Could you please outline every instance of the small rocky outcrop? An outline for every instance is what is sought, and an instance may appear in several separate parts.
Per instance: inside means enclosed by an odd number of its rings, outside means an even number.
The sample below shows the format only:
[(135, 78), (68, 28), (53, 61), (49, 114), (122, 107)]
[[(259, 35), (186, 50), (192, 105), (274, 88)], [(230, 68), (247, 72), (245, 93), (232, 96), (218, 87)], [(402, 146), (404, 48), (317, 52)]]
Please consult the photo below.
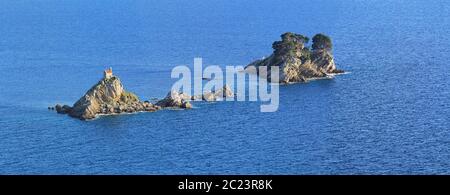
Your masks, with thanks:
[(174, 108), (178, 108), (189, 109), (193, 107), (189, 101), (191, 98), (192, 97), (188, 95), (183, 93), (180, 93), (176, 91), (170, 91), (165, 98), (157, 102), (156, 105), (164, 108), (169, 107)]
[(177, 108), (188, 109), (192, 108), (192, 106), (189, 100), (215, 101), (229, 97), (234, 97), (235, 94), (233, 92), (230, 88), (230, 87), (226, 85), (224, 86), (218, 90), (213, 92), (206, 92), (203, 94), (191, 96), (187, 94), (178, 92), (179, 91), (170, 91), (165, 98), (157, 102), (156, 105), (165, 108)]
[[(325, 35), (321, 34), (317, 34), (313, 39), (313, 44), (311, 50), (307, 45), (309, 38), (305, 36), (288, 32), (280, 36), (283, 40), (274, 42), (272, 46), (274, 50), (273, 54), (267, 58), (255, 61), (249, 64), (246, 68), (251, 66), (255, 67), (258, 73), (258, 67), (265, 66), (269, 72), (271, 66), (279, 66), (280, 73), (279, 78), (279, 83), (305, 82), (313, 78), (327, 77), (331, 74), (339, 73), (343, 73), (344, 71), (337, 69), (331, 52), (332, 48), (331, 39)], [(270, 72), (267, 75), (267, 80), (271, 80)]]
[(146, 111), (148, 112), (152, 112), (160, 109), (160, 107), (152, 104), (147, 101), (143, 102), (134, 94), (125, 90), (119, 78), (110, 74), (106, 74), (105, 70), (105, 76), (72, 106), (64, 105), (65, 106), (57, 105), (55, 107), (57, 113), (63, 114), (67, 114), (72, 117), (78, 118), (83, 120), (92, 119), (102, 114), (108, 115), (111, 114), (130, 113)]
[(224, 99), (234, 97), (235, 95), (234, 93), (228, 85), (224, 85), (224, 86), (216, 91), (206, 92), (200, 95), (195, 95), (190, 98), (193, 100), (197, 100), (212, 101), (216, 101), (220, 99)]

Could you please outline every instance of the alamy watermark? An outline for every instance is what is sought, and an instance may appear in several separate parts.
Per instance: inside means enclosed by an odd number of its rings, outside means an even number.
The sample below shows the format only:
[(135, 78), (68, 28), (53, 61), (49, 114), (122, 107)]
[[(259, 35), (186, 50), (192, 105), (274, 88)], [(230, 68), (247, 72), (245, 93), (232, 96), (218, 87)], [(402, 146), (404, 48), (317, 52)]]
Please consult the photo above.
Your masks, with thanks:
[[(172, 90), (191, 95), (199, 95), (219, 89), (226, 85), (236, 94), (231, 97), (225, 97), (222, 99), (218, 99), (215, 101), (261, 101), (260, 112), (274, 112), (278, 110), (279, 104), (279, 66), (270, 66), (270, 83), (268, 80), (268, 68), (265, 66), (261, 66), (257, 68), (253, 66), (243, 67), (245, 66), (226, 66), (224, 71), (220, 66), (214, 65), (203, 67), (202, 58), (194, 58), (194, 64), (193, 71), (187, 66), (177, 66), (172, 69), (171, 78), (178, 79), (172, 86)], [(202, 83), (206, 79), (206, 83)]]

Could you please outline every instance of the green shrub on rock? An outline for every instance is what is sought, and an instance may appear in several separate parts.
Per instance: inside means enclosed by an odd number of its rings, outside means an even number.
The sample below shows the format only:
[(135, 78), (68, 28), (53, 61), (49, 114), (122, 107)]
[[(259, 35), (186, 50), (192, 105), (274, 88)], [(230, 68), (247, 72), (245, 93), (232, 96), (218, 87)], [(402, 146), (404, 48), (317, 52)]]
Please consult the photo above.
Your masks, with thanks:
[(313, 41), (312, 48), (314, 50), (324, 50), (331, 51), (332, 49), (332, 42), (330, 38), (331, 37), (325, 36), (327, 35), (321, 34), (319, 33), (314, 36), (312, 40)]

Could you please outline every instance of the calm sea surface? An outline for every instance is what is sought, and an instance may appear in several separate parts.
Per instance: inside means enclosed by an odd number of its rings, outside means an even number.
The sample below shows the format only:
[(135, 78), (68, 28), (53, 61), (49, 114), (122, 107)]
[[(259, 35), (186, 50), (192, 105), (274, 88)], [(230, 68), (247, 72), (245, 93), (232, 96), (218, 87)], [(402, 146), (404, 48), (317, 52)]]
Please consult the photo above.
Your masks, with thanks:
[[(102, 1), (74, 0), (61, 1), (53, 0), (1, 0), (0, 5), (0, 174), (402, 174), (415, 173), (419, 174), (450, 173), (450, 6), (446, 0), (344, 0), (272, 1), (202, 0), (146, 1), (142, 0)], [(163, 98), (175, 80), (170, 78), (170, 70), (177, 65), (193, 65), (193, 57), (202, 57), (205, 65), (244, 65), (272, 52), (271, 45), (286, 30), (311, 36), (320, 32), (330, 35), (334, 43), (334, 54), (338, 67), (351, 72), (331, 80), (321, 80), (305, 84), (280, 86), (280, 111), (272, 113), (259, 113), (260, 102), (233, 102), (195, 103), (195, 109), (184, 111), (168, 110), (157, 112), (105, 117), (86, 122), (49, 112), (46, 107), (57, 103), (72, 104), (101, 78), (103, 69), (111, 66), (128, 90), (135, 92), (142, 99)]]

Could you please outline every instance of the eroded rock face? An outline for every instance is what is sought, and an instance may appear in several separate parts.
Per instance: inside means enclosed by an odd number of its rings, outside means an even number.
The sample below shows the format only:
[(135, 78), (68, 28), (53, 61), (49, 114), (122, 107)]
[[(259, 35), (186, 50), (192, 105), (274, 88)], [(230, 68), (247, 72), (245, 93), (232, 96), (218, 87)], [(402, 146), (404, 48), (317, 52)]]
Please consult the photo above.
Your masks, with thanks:
[[(310, 39), (302, 35), (291, 33), (286, 33), (281, 36), (282, 40), (274, 42), (273, 45), (274, 53), (267, 58), (255, 61), (248, 65), (246, 68), (252, 67), (256, 69), (257, 73), (259, 73), (259, 67), (266, 67), (268, 72), (267, 79), (271, 82), (270, 67), (275, 66), (279, 66), (280, 73), (279, 78), (279, 83), (304, 82), (312, 78), (325, 77), (329, 74), (336, 73), (342, 73), (343, 71), (337, 69), (331, 51), (324, 49), (319, 49), (311, 51), (308, 47), (305, 46)], [(259, 74), (262, 75), (266, 75), (266, 74)]]
[(62, 106), (58, 105), (55, 107), (58, 113), (67, 114), (72, 117), (78, 118), (83, 120), (92, 119), (101, 114), (111, 114), (130, 113), (143, 111), (147, 111), (149, 112), (157, 110), (161, 108), (148, 102), (141, 102), (138, 97), (134, 94), (125, 90), (120, 80), (117, 76), (112, 76), (109, 78), (104, 78), (95, 85), (82, 97), (71, 107), (66, 105)]
[(343, 73), (344, 71), (336, 68), (336, 63), (335, 65), (333, 54), (332, 56), (331, 52), (324, 50), (313, 50), (311, 57), (312, 63), (316, 65), (318, 69), (322, 72), (329, 73)]

